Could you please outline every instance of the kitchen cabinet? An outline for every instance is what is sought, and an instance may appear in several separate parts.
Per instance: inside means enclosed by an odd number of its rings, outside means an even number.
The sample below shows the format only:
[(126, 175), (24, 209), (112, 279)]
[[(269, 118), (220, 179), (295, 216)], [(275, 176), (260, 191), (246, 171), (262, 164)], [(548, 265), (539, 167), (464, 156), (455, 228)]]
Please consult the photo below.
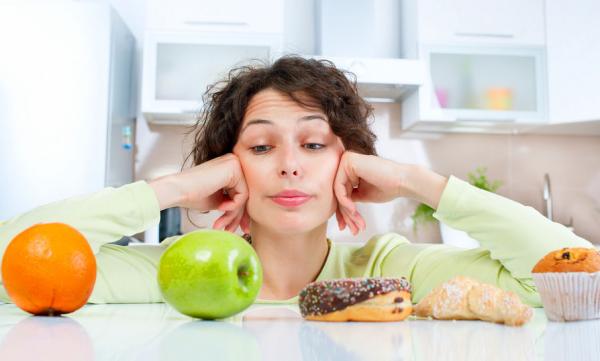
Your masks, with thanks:
[(400, 23), (402, 1), (394, 0), (317, 0), (315, 8), (317, 37), (316, 39), (317, 51), (320, 55), (351, 58), (400, 58), (401, 46), (400, 38), (402, 33)]
[(560, 123), (581, 121), (600, 120), (600, 71), (598, 66), (600, 62), (600, 28), (597, 21), (600, 16), (600, 3), (596, 0), (578, 0), (570, 3), (566, 7), (564, 2), (556, 0), (546, 0), (547, 42), (549, 105), (549, 113), (550, 123)]
[(194, 124), (202, 107), (202, 97), (208, 86), (226, 77), (230, 69), (247, 63), (249, 58), (261, 61), (268, 61), (278, 54), (281, 48), (281, 37), (275, 34), (188, 32), (183, 33), (165, 32), (147, 32), (145, 42), (143, 60), (142, 112), (147, 121), (158, 124)]
[(547, 42), (546, 47), (548, 75), (548, 123), (527, 131), (528, 133), (543, 134), (559, 134), (596, 136), (600, 134), (600, 93), (597, 88), (600, 83), (600, 73), (597, 68), (600, 63), (600, 29), (597, 25), (597, 20), (600, 16), (600, 3), (593, 0), (579, 0), (572, 2), (567, 7), (563, 2), (556, 0), (546, 0), (545, 14), (547, 27)]
[(404, 27), (403, 50), (404, 57), (414, 57), (423, 63), (426, 74), (423, 84), (416, 92), (402, 100), (402, 129), (418, 131), (497, 133), (515, 133), (536, 127), (547, 122), (548, 106), (544, 11), (544, 0), (535, 0), (524, 2), (513, 0), (501, 2), (491, 1), (459, 0), (450, 2), (441, 0), (406, 1), (402, 13)]
[(148, 0), (146, 29), (143, 60), (142, 99), (142, 112), (147, 121), (157, 124), (176, 124), (191, 125), (195, 122), (202, 107), (202, 97), (208, 86), (225, 77), (228, 71), (234, 67), (242, 65), (250, 59), (256, 59), (268, 62), (281, 54), (283, 30), (283, 0), (259, 0), (251, 2), (240, 0), (224, 0), (217, 2), (190, 0)]
[[(285, 41), (298, 35), (304, 37), (308, 36), (305, 29), (314, 27), (316, 47), (301, 56), (306, 58), (323, 59), (330, 61), (339, 69), (346, 71), (351, 81), (356, 81), (359, 94), (371, 103), (388, 102), (398, 102), (413, 92), (422, 84), (424, 75), (422, 64), (419, 60), (402, 58), (400, 49), (401, 41), (400, 21), (401, 17), (400, 9), (402, 2), (395, 0), (317, 0), (309, 11), (299, 11), (298, 5), (301, 1), (296, 1), (296, 11), (292, 14), (286, 9), (286, 23), (292, 24), (286, 28)], [(297, 13), (308, 13), (311, 15), (298, 18)], [(303, 7), (308, 7), (309, 1), (303, 3)]]
[(460, 44), (464, 45), (473, 44), (500, 45), (535, 45), (540, 46), (545, 43), (544, 12), (544, 0), (529, 0), (525, 1), (515, 0), (494, 1), (490, 0), (418, 0), (416, 13), (418, 25), (419, 43), (430, 44)]
[(359, 95), (363, 97), (370, 102), (396, 102), (413, 93), (423, 83), (424, 73), (422, 62), (411, 59), (383, 58), (329, 57), (331, 56), (309, 55), (303, 55), (306, 58), (331, 61), (338, 68), (350, 72), (349, 79), (356, 82)]
[(206, 1), (190, 0), (149, 0), (147, 7), (147, 16), (146, 29), (158, 31), (197, 31), (238, 32), (281, 33), (283, 29), (283, 0), (256, 0), (252, 1), (234, 0)]
[(432, 45), (421, 47), (421, 60), (424, 64), (427, 75), (423, 85), (413, 94), (404, 101), (402, 125), (404, 129), (434, 131), (508, 133), (522, 130), (546, 122), (547, 112), (545, 52), (542, 47), (501, 47)]

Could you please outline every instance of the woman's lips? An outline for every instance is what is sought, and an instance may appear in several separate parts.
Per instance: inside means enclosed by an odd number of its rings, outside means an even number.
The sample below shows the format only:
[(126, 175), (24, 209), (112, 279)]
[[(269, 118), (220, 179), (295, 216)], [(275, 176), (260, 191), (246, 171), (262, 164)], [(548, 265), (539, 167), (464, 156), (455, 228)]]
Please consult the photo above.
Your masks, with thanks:
[(312, 196), (296, 196), (292, 197), (272, 197), (271, 199), (276, 203), (283, 206), (290, 207), (294, 207), (299, 206), (303, 204), (308, 201), (311, 197)]

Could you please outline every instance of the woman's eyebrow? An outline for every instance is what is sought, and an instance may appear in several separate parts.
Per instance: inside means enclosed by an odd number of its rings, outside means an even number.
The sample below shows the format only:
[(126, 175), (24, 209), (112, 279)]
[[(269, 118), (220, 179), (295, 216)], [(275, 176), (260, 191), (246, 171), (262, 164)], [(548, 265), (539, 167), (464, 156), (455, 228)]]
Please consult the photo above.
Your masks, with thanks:
[[(271, 121), (266, 119), (254, 119), (247, 122), (247, 123), (240, 132), (240, 136), (250, 125), (257, 124), (264, 124), (273, 125), (275, 124)], [(327, 123), (327, 122), (326, 118), (322, 115), (318, 114), (310, 114), (312, 115), (307, 115), (299, 118), (298, 117), (297, 122), (304, 121), (317, 120), (321, 120)]]

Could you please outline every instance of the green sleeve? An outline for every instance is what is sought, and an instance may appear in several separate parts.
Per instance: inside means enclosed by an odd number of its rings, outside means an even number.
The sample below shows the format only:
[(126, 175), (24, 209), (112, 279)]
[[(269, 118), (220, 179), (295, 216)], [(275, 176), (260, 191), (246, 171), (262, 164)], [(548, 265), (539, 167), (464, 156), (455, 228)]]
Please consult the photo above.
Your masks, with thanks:
[[(122, 237), (134, 235), (158, 224), (160, 217), (160, 210), (155, 194), (146, 182), (139, 181), (117, 188), (109, 187), (88, 195), (71, 198), (42, 206), (8, 220), (0, 225), (0, 259), (10, 240), (17, 234), (31, 225), (44, 222), (63, 222), (75, 227), (85, 236), (96, 256), (97, 266), (97, 276), (94, 290), (88, 302), (93, 303), (127, 303), (158, 302), (162, 300), (156, 282), (156, 271), (159, 258), (167, 244), (155, 245), (121, 246), (108, 243), (118, 240)], [(0, 286), (0, 300), (10, 302), (4, 288)]]
[(479, 248), (467, 250), (441, 244), (402, 244), (388, 254), (383, 266), (383, 272), (387, 274), (395, 274), (407, 276), (414, 288), (413, 301), (418, 302), (432, 289), (443, 282), (457, 275), (464, 275), (516, 292), (527, 303), (533, 306), (542, 306), (532, 279), (531, 270), (537, 261), (551, 251), (565, 247), (594, 247), (591, 243), (579, 237), (565, 227), (549, 220), (534, 209), (490, 192), (479, 189), (455, 177), (451, 176), (441, 198), (440, 203), (434, 217), (452, 227), (466, 232), (481, 243)]

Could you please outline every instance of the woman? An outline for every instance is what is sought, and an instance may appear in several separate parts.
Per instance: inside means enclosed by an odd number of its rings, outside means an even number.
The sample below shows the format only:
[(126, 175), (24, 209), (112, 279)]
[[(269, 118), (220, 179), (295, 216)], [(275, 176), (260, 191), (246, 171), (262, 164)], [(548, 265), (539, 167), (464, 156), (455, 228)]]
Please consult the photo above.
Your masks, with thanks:
[[(108, 188), (96, 193), (44, 206), (10, 220), (0, 227), (1, 253), (13, 236), (36, 222), (61, 221), (76, 227), (87, 237), (97, 257), (99, 272), (90, 303), (137, 302), (161, 302), (162, 298), (155, 280), (158, 261), (162, 252), (179, 237), (168, 238), (162, 244), (127, 247), (109, 244), (125, 235), (136, 234), (158, 223), (160, 210), (175, 206), (203, 211), (218, 210), (224, 212), (212, 227), (235, 232), (239, 225), (258, 254), (263, 267), (264, 280), (257, 302), (295, 302), (297, 293), (308, 283), (316, 279), (368, 276), (406, 276), (413, 285), (413, 301), (417, 302), (434, 287), (459, 273), (517, 292), (526, 304), (541, 306), (530, 272), (537, 260), (550, 251), (563, 247), (593, 247), (589, 242), (578, 237), (560, 224), (552, 223), (533, 209), (474, 187), (454, 177), (446, 178), (422, 167), (396, 163), (376, 156), (374, 135), (366, 124), (372, 110), (357, 94), (355, 85), (329, 62), (285, 57), (266, 67), (245, 67), (232, 71), (226, 81), (213, 87), (207, 94), (204, 123), (197, 125), (196, 141), (192, 153), (195, 167), (147, 182), (139, 181), (116, 189)], [(375, 235), (363, 245), (336, 245), (327, 238), (327, 221), (335, 213), (340, 229), (348, 227), (354, 235), (364, 229), (365, 222), (354, 206), (354, 202), (387, 202), (398, 197), (410, 197), (437, 209), (435, 217), (453, 227), (464, 230), (482, 243), (479, 249), (464, 250), (444, 245), (413, 244), (397, 233)]]

